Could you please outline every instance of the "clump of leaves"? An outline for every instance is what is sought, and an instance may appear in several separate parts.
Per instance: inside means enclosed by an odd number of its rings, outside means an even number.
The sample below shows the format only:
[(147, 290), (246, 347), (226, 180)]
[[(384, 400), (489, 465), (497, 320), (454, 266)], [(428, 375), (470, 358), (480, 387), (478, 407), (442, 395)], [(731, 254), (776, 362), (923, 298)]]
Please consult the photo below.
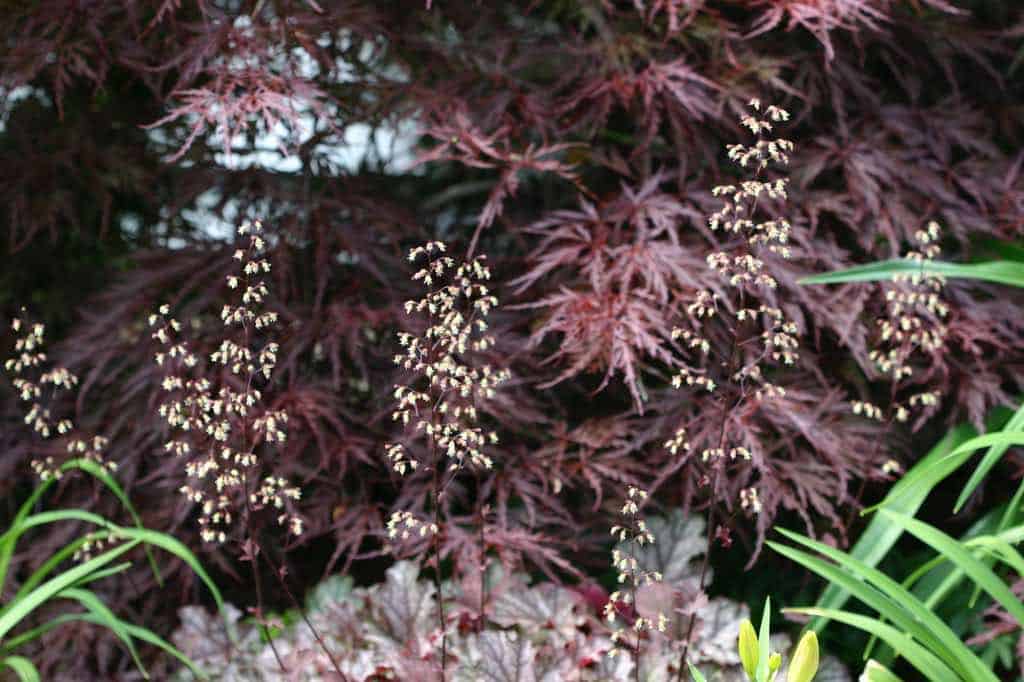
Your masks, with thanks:
[[(635, 679), (635, 648), (614, 642), (603, 615), (608, 595), (598, 588), (568, 587), (549, 582), (531, 583), (525, 575), (505, 572), (497, 563), (489, 569), (485, 628), (473, 627), (477, 604), (467, 600), (463, 585), (450, 581), (443, 582), (442, 593), (450, 619), (448, 629), (448, 673), (457, 682), (485, 680), (496, 682), (592, 682)], [(439, 678), (441, 637), (436, 618), (437, 590), (432, 580), (420, 577), (420, 567), (412, 561), (398, 561), (387, 570), (383, 583), (357, 588), (349, 577), (334, 576), (321, 583), (307, 599), (307, 616), (337, 660), (344, 675), (354, 682), (386, 680), (432, 681)], [(229, 629), (200, 607), (188, 606), (181, 611), (182, 623), (172, 640), (212, 676), (224, 681), (334, 680), (335, 670), (307, 624), (284, 613), (273, 641), (288, 670), (282, 673), (268, 643), (261, 639), (258, 626), (229, 605)], [(674, 512), (666, 518), (651, 517), (648, 524), (657, 541), (637, 553), (638, 563), (647, 570), (664, 570), (664, 581), (639, 590), (635, 604), (617, 613), (629, 622), (670, 604), (680, 608), (697, 583), (699, 567), (692, 561), (706, 550), (703, 519)], [(743, 682), (743, 661), (734, 644), (742, 622), (750, 616), (747, 607), (724, 598), (702, 599), (694, 606), (698, 614), (690, 660), (700, 666), (711, 681)], [(676, 677), (681, 644), (671, 633), (660, 633), (656, 628), (645, 630), (641, 666), (643, 682), (668, 682)], [(822, 660), (823, 680), (847, 682), (851, 679), (833, 659)], [(785, 650), (790, 644), (785, 634), (771, 637), (772, 650)], [(188, 670), (182, 669), (177, 679), (192, 679)]]
[[(270, 307), (282, 316), (282, 356), (266, 400), (292, 417), (274, 474), (303, 487), (294, 512), (308, 523), (301, 538), (268, 526), (266, 544), (290, 564), (321, 554), (294, 550), (318, 542), (328, 548), (327, 573), (377, 553), (390, 509), (414, 510), (430, 497), (430, 485), (404, 485), (400, 501), (380, 445), (400, 435), (384, 427), (397, 374), (389, 359), (395, 330), (413, 332), (400, 306), (415, 294), (403, 274), (402, 247), (434, 238), (489, 254), (505, 308), (492, 320), (497, 356), (517, 377), (500, 392), (494, 472), (453, 486), (444, 522), (451, 544), (570, 575), (578, 557), (592, 557), (608, 521), (602, 502), (630, 484), (647, 488), (660, 504), (696, 508), (746, 502), (748, 514), (718, 514), (732, 532), (765, 534), (780, 511), (800, 515), (808, 527), (843, 534), (843, 513), (860, 481), (887, 477), (883, 466), (900, 455), (904, 427), (852, 417), (850, 399), (881, 403), (888, 393), (870, 358), (870, 325), (886, 304), (861, 283), (833, 291), (796, 286), (799, 275), (887, 258), (932, 218), (949, 227), (941, 242), (949, 261), (967, 261), (983, 238), (1013, 238), (1024, 222), (1019, 69), (1020, 2), (817, 0), (481, 3), (462, 0), (410, 3), (239, 0), (226, 3), (49, 0), (6, 4), (0, 18), (8, 48), (0, 62), (0, 192), (6, 209), (0, 223), (13, 257), (0, 272), (0, 315), (12, 315), (13, 301), (36, 300), (69, 332), (62, 362), (84, 378), (79, 414), (111, 441), (108, 454), (129, 494), (154, 500), (145, 523), (201, 547), (199, 533), (174, 493), (188, 481), (180, 463), (152, 457), (164, 427), (154, 411), (161, 377), (138, 321), (161, 301), (171, 303), (201, 359), (215, 351), (223, 334), (209, 314), (222, 294), (209, 285), (226, 274), (222, 228), (245, 216), (267, 216), (274, 272)], [(765, 269), (778, 283), (779, 309), (801, 330), (800, 367), (764, 378), (785, 386), (786, 398), (735, 414), (736, 437), (761, 447), (709, 486), (699, 443), (715, 438), (713, 396), (670, 389), (675, 303), (718, 284), (704, 258), (729, 246), (704, 220), (719, 207), (708, 188), (738, 181), (724, 147), (740, 138), (735, 116), (747, 101), (784, 92), (796, 145), (787, 213), (794, 259), (766, 258)], [(936, 419), (975, 419), (1020, 390), (1023, 330), (1009, 297), (986, 283), (950, 282), (946, 348), (922, 373), (940, 394)], [(31, 457), (6, 393), (0, 401), (0, 482), (21, 490)], [(49, 665), (107, 679), (131, 663), (125, 660), (54, 656)], [(111, 512), (111, 500), (71, 486), (59, 491), (62, 505)], [(167, 625), (180, 603), (150, 589), (139, 606)], [(468, 512), (481, 489), (493, 503), (481, 549)], [(682, 425), (697, 448), (688, 459), (661, 446)], [(211, 559), (237, 571), (229, 552), (208, 546)], [(171, 593), (189, 595), (187, 571)], [(501, 284), (520, 277), (516, 300)], [(422, 165), (408, 163), (422, 142)]]

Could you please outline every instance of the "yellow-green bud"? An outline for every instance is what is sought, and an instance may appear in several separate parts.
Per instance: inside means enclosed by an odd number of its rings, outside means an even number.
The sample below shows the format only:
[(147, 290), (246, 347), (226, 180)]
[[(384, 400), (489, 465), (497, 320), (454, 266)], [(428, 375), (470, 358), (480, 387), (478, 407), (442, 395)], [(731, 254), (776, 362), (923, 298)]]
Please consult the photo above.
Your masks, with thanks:
[(769, 672), (773, 674), (781, 667), (782, 659), (781, 655), (778, 653), (773, 653), (769, 659)]
[(750, 620), (745, 619), (741, 622), (738, 640), (738, 651), (743, 668), (750, 680), (754, 681), (759, 657), (757, 635), (753, 626)]
[(787, 682), (811, 682), (817, 672), (819, 661), (819, 649), (816, 634), (812, 631), (808, 631), (801, 639), (791, 660), (787, 676)]

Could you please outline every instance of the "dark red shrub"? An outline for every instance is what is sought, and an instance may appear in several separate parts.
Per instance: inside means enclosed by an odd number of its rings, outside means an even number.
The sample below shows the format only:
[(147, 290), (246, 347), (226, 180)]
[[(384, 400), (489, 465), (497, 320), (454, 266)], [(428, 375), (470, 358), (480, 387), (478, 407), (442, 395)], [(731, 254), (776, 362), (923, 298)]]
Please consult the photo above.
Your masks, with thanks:
[[(302, 487), (307, 533), (299, 543), (267, 528), (266, 549), (299, 580), (379, 556), (390, 511), (421, 506), (427, 485), (399, 487), (382, 449), (397, 434), (390, 420), (397, 332), (417, 325), (401, 308), (415, 293), (404, 251), (431, 238), (489, 257), (503, 306), (493, 314), (490, 363), (513, 371), (492, 414), (501, 438), (492, 473), (454, 487), (449, 549), (474, 541), (472, 502), (485, 495), (493, 507), (485, 535), (488, 551), (556, 571), (606, 565), (608, 512), (632, 482), (654, 490), (658, 505), (717, 506), (748, 548), (756, 546), (779, 513), (792, 512), (816, 530), (844, 530), (840, 511), (852, 504), (856, 483), (879, 478), (909, 431), (852, 415), (851, 400), (886, 402), (891, 388), (868, 359), (884, 304), (874, 286), (800, 287), (801, 275), (902, 254), (930, 219), (941, 223), (945, 259), (968, 259), (990, 240), (1024, 235), (1022, 69), (1011, 70), (1024, 18), (1012, 2), (847, 0), (469, 2), (465, 0), (324, 3), (304, 0), (166, 2), (48, 0), (2, 10), (0, 184), (10, 253), (0, 277), (2, 315), (29, 304), (65, 339), (57, 356), (83, 379), (74, 410), (78, 424), (110, 439), (109, 453), (151, 527), (172, 531), (199, 547), (193, 509), (179, 498), (182, 463), (159, 452), (167, 436), (158, 415), (159, 376), (143, 321), (160, 302), (172, 304), (198, 349), (211, 352), (236, 227), (245, 218), (261, 218), (271, 238), (272, 298), (268, 304), (281, 318), (281, 355), (268, 402), (291, 413), (290, 436), (275, 469)], [(782, 400), (746, 403), (723, 419), (718, 397), (670, 386), (679, 341), (670, 335), (698, 291), (721, 286), (704, 259), (729, 243), (707, 227), (707, 217), (723, 205), (710, 189), (739, 179), (725, 145), (748, 140), (736, 119), (753, 97), (782, 104), (794, 114), (783, 134), (797, 144), (790, 166), (791, 259), (765, 259), (778, 288), (770, 299), (801, 331), (800, 362), (769, 377), (787, 390)], [(1010, 294), (985, 285), (950, 283), (946, 350), (922, 361), (918, 375), (941, 392), (940, 419), (973, 419), (1021, 391), (1024, 327)], [(3, 493), (17, 493), (28, 482), (31, 443), (6, 392), (2, 403)], [(728, 431), (753, 451), (715, 476), (699, 458), (663, 447), (682, 425), (696, 454)], [(104, 655), (72, 657), (66, 646), (93, 644), (57, 632), (47, 651), (54, 669), (74, 677), (67, 660), (106, 674), (120, 663)], [(169, 592), (122, 595), (166, 619), (194, 594), (185, 576)], [(66, 483), (63, 503), (110, 510), (94, 491)], [(236, 551), (204, 549), (226, 574), (240, 573)], [(741, 508), (741, 491), (756, 487), (761, 513)], [(710, 331), (711, 344), (725, 343), (727, 328)]]

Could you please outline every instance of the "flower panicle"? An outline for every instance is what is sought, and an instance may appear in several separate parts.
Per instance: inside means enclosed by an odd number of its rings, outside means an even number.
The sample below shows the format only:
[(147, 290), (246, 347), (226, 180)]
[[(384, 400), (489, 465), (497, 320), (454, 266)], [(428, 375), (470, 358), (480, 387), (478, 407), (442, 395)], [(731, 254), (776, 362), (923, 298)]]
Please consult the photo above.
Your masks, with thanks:
[[(271, 289), (266, 278), (272, 267), (266, 256), (267, 243), (262, 224), (258, 221), (241, 224), (237, 232), (244, 245), (232, 252), (237, 270), (224, 278), (230, 299), (220, 310), (224, 336), (203, 363), (180, 334), (184, 325), (171, 315), (171, 305), (164, 303), (148, 319), (152, 338), (159, 346), (153, 360), (166, 371), (161, 386), (167, 398), (158, 408), (172, 436), (163, 445), (164, 452), (184, 458), (188, 482), (179, 489), (182, 495), (200, 508), (200, 534), (204, 541), (224, 543), (241, 510), (274, 509), (277, 523), (296, 536), (303, 532), (304, 522), (294, 510), (294, 503), (301, 498), (300, 490), (274, 475), (261, 476), (267, 463), (258, 451), (286, 442), (288, 411), (264, 408), (262, 391), (256, 386), (257, 380), (270, 381), (280, 348), (270, 335), (278, 321), (277, 313), (265, 307)], [(226, 377), (214, 382), (200, 370), (220, 367)]]
[[(723, 200), (723, 206), (708, 217), (707, 228), (717, 236), (716, 246), (706, 258), (707, 267), (720, 280), (714, 290), (698, 290), (687, 306), (681, 323), (670, 333), (683, 357), (671, 379), (676, 389), (717, 393), (735, 414), (745, 405), (785, 398), (787, 389), (768, 378), (779, 375), (778, 369), (796, 366), (800, 359), (800, 328), (776, 301), (779, 285), (765, 259), (791, 259), (794, 254), (791, 237), (793, 227), (784, 210), (790, 192), (787, 177), (768, 177), (774, 167), (787, 167), (795, 147), (789, 139), (773, 136), (777, 126), (791, 119), (787, 110), (752, 98), (739, 123), (757, 139), (751, 144), (727, 144), (727, 157), (748, 175), (742, 180), (712, 188), (712, 195)], [(737, 460), (754, 460), (758, 455), (756, 444), (741, 435), (742, 429), (729, 427), (730, 414), (723, 412), (723, 426), (719, 436), (704, 436), (705, 443), (691, 443), (687, 436), (687, 423), (680, 424), (664, 446), (671, 455), (686, 457), (696, 453), (708, 466), (723, 466)], [(740, 488), (740, 507), (755, 516), (763, 508), (755, 486)], [(722, 332), (733, 339), (731, 344), (721, 344)]]
[[(419, 334), (400, 332), (398, 338), (402, 352), (394, 356), (394, 364), (410, 373), (409, 383), (395, 386), (393, 395), (396, 402), (391, 419), (431, 439), (449, 462), (448, 469), (455, 470), (468, 466), (486, 469), (494, 467), (485, 447), (498, 443), (497, 433), (479, 426), (479, 405), (495, 397), (496, 388), (511, 377), (508, 369), (495, 369), (475, 356), (492, 348), (496, 341), (488, 332), (487, 316), (499, 303), (487, 283), (492, 277), (483, 255), (466, 262), (459, 262), (448, 254), (443, 242), (433, 241), (409, 251), (409, 261), (421, 266), (411, 277), (426, 289), (420, 298), (405, 303), (406, 314), (425, 316), (428, 324)], [(401, 475), (417, 470), (420, 463), (408, 454), (403, 443), (390, 443), (385, 446), (386, 456), (394, 470)]]
[[(78, 377), (64, 366), (53, 366), (47, 369), (49, 357), (43, 349), (45, 344), (45, 324), (29, 323), (22, 317), (12, 319), (11, 328), (16, 334), (14, 355), (5, 361), (4, 368), (12, 377), (12, 383), (24, 408), (23, 422), (40, 438), (46, 441), (61, 439), (66, 457), (89, 460), (109, 471), (116, 470), (116, 464), (104, 458), (108, 442), (106, 437), (99, 435), (88, 436), (80, 432), (71, 418), (55, 416), (53, 404), (62, 393), (74, 391), (79, 383)], [(30, 460), (31, 469), (41, 480), (60, 479), (63, 475), (61, 456), (45, 454)]]
[[(669, 622), (668, 616), (662, 611), (649, 614), (641, 613), (637, 608), (637, 592), (642, 588), (661, 582), (663, 578), (661, 572), (645, 569), (637, 553), (640, 549), (655, 543), (655, 537), (640, 513), (647, 498), (647, 492), (630, 484), (619, 512), (623, 522), (611, 527), (611, 533), (617, 544), (612, 550), (612, 564), (617, 573), (617, 581), (622, 587), (611, 594), (603, 609), (603, 615), (612, 628), (611, 638), (612, 646), (606, 654), (610, 657), (618, 656), (629, 639), (635, 639), (635, 648), (639, 655), (640, 639), (644, 631), (654, 630), (665, 633)], [(630, 606), (633, 611), (633, 622), (627, 626), (623, 623), (621, 613)]]

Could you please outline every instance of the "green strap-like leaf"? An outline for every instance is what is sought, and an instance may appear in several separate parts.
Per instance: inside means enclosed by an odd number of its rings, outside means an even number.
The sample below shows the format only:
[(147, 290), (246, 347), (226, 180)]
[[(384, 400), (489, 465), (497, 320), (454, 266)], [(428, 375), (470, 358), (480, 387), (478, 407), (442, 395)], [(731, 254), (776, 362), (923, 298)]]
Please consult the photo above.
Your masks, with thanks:
[(8, 656), (3, 659), (4, 666), (8, 667), (17, 675), (20, 682), (40, 682), (41, 678), (37, 669), (28, 659), (20, 656)]
[(1017, 287), (1024, 287), (1024, 263), (1002, 260), (968, 264), (951, 263), (942, 261), (917, 261), (906, 259), (893, 259), (826, 273), (817, 274), (799, 280), (800, 284), (806, 285), (885, 281), (917, 274), (937, 275), (953, 279), (972, 279), (1010, 285)]
[(769, 671), (770, 645), (770, 618), (771, 606), (770, 597), (766, 597), (759, 629), (758, 640), (758, 661), (756, 669), (756, 676), (757, 682), (767, 682)]
[(843, 588), (926, 646), (965, 679), (998, 681), (987, 668), (946, 624), (903, 586), (880, 571), (864, 564), (836, 549), (796, 533), (781, 529), (780, 534), (831, 559), (836, 565), (829, 564), (798, 550), (773, 543), (769, 545), (775, 550)]
[(4, 640), (2, 645), (0, 645), (0, 654), (6, 654), (15, 651), (25, 644), (37, 638), (64, 623), (86, 621), (91, 622), (88, 617), (91, 614), (85, 613), (67, 613), (55, 617), (36, 627), (20, 632), (16, 635)]
[(142, 528), (119, 528), (118, 533), (137, 542), (141, 542), (149, 546), (156, 546), (181, 559), (200, 577), (210, 591), (219, 609), (223, 612), (223, 602), (221, 594), (215, 583), (202, 566), (194, 554), (181, 542), (169, 534)]
[(0, 616), (0, 640), (30, 613), (41, 605), (94, 571), (104, 567), (139, 544), (139, 540), (132, 540), (110, 550), (52, 578), (22, 597)]
[(1024, 604), (1017, 598), (1006, 584), (982, 562), (974, 556), (969, 549), (951, 537), (929, 525), (902, 514), (883, 509), (879, 512), (892, 522), (904, 528), (913, 535), (939, 553), (944, 555), (962, 570), (994, 599), (1000, 603), (1019, 623), (1024, 624)]
[(959, 513), (970, 496), (985, 477), (1011, 446), (1016, 445), (1024, 445), (1024, 404), (1022, 404), (1006, 426), (1003, 431), (993, 434), (988, 434), (970, 440), (956, 449), (953, 454), (970, 451), (988, 446), (988, 450), (978, 465), (974, 470), (964, 488), (961, 492), (954, 506), (954, 513)]
[(51, 478), (39, 485), (22, 505), (12, 522), (9, 530), (0, 537), (0, 592), (5, 585), (9, 566), (17, 542), (18, 534), (12, 533), (31, 512), (37, 502), (47, 489), (54, 484), (55, 480)]
[[(950, 561), (947, 557), (939, 555), (918, 567), (901, 583), (908, 588), (913, 587), (916, 595), (921, 596), (927, 595), (924, 599), (925, 606), (932, 608), (945, 599), (964, 578), (965, 574), (955, 565), (950, 565), (944, 573), (933, 573), (935, 569)], [(1019, 565), (1021, 557), (1011, 546), (1024, 541), (1024, 524), (993, 535), (983, 535), (971, 537), (969, 532), (960, 541), (963, 545), (974, 552), (983, 563), (990, 566), (999, 558), (1014, 566)], [(927, 576), (931, 579), (926, 581), (921, 580)]]
[(58, 593), (55, 597), (68, 599), (76, 601), (86, 608), (97, 620), (102, 626), (110, 630), (124, 643), (136, 665), (146, 680), (150, 678), (138, 654), (137, 650), (125, 625), (103, 601), (91, 591), (76, 587), (71, 587)]
[[(949, 463), (941, 470), (930, 471), (926, 482), (914, 479), (923, 471), (929, 470), (935, 462), (942, 459), (957, 446), (975, 434), (974, 429), (966, 424), (952, 430), (892, 488), (881, 505), (911, 515), (915, 514), (933, 487), (956, 468)], [(869, 524), (848, 554), (868, 566), (875, 566), (884, 558), (903, 532), (901, 528), (876, 517)], [(837, 585), (829, 585), (823, 592), (817, 603), (818, 608), (835, 609), (841, 608), (850, 594)], [(816, 619), (809, 626), (819, 632), (825, 625), (824, 621)]]
[[(27, 528), (22, 528), (22, 523), (31, 513), (36, 504), (45, 492), (55, 483), (55, 479), (50, 478), (39, 485), (21, 506), (8, 531), (0, 537), (0, 592), (5, 584), (10, 562), (18, 539)], [(128, 511), (138, 529), (144, 529), (141, 518), (130, 501), (126, 493), (107, 471), (95, 462), (87, 459), (70, 459), (59, 467), (62, 472), (78, 469), (91, 475), (105, 485), (118, 498)], [(158, 584), (163, 585), (162, 576), (150, 549), (146, 546), (145, 550), (147, 558)], [(66, 512), (78, 511), (82, 514), (89, 514), (78, 510), (62, 510)], [(77, 518), (95, 523), (95, 519)], [(103, 520), (104, 524), (109, 522)]]
[(872, 659), (868, 661), (860, 679), (866, 682), (902, 682), (901, 679), (890, 671), (884, 666)]
[[(87, 613), (63, 614), (31, 630), (20, 633), (6, 641), (0, 651), (12, 651), (32, 640), (62, 624), (69, 622), (87, 622), (101, 626), (106, 624), (93, 614)], [(204, 680), (210, 679), (190, 658), (172, 645), (148, 629), (121, 621), (124, 628), (133, 638), (143, 641), (158, 647), (177, 659), (190, 669), (196, 678)]]
[(22, 583), (14, 597), (0, 608), (0, 617), (18, 602), (22, 597), (33, 589), (61, 563), (73, 555), (86, 541), (85, 536), (76, 539), (52, 555)]
[[(962, 679), (941, 660), (906, 634), (876, 619), (839, 610), (814, 608), (785, 609), (786, 612), (815, 616), (821, 619), (834, 620), (851, 626), (876, 636), (901, 654), (907, 661), (932, 682), (952, 682)], [(965, 680), (965, 682), (976, 682), (973, 680)]]
[(178, 660), (188, 667), (197, 679), (206, 680), (210, 678), (199, 669), (195, 662), (171, 644), (148, 629), (128, 623), (124, 623), (127, 630), (134, 638), (141, 640), (158, 647)]
[[(125, 492), (108, 471), (94, 461), (86, 459), (75, 459), (65, 463), (61, 468), (77, 468), (88, 473), (104, 484), (119, 500), (131, 516), (136, 528), (141, 530), (145, 528), (139, 515)], [(163, 580), (157, 563), (148, 546), (144, 548), (147, 559), (158, 585), (163, 586)]]
[[(897, 604), (876, 590), (837, 567), (798, 550), (768, 541), (768, 545), (777, 552), (829, 581), (845, 588), (856, 598), (877, 612), (881, 618), (892, 623), (938, 656), (962, 678), (971, 679), (966, 672), (973, 666), (968, 663), (969, 658), (977, 658), (969, 650), (967, 659), (958, 658), (951, 649), (945, 648), (943, 641), (949, 639), (933, 632), (923, 623), (916, 620), (912, 613), (923, 611), (924, 607), (915, 599), (911, 601), (917, 603)], [(959, 645), (963, 646), (959, 639), (952, 635)], [(989, 680), (995, 682), (996, 678), (989, 676)]]

